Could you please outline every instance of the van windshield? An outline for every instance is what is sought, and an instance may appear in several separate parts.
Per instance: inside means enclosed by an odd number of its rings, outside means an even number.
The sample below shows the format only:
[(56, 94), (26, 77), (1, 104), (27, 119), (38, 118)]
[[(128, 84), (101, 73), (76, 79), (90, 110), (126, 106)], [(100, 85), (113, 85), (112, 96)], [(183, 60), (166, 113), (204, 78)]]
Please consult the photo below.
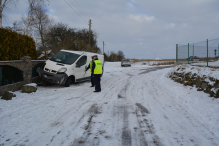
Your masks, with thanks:
[(52, 61), (61, 63), (70, 65), (71, 64), (72, 64), (78, 59), (80, 55), (78, 54), (71, 53), (62, 51), (60, 51), (58, 52), (49, 59), (50, 60)]

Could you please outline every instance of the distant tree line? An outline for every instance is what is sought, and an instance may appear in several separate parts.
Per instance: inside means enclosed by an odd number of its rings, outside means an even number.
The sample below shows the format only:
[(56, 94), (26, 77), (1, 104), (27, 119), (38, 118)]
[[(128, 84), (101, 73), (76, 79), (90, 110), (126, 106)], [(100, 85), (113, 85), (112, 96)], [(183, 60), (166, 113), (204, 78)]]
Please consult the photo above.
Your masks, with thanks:
[(50, 49), (55, 51), (56, 52), (62, 49), (74, 50), (79, 51), (85, 51), (101, 53), (100, 48), (97, 47), (97, 35), (95, 32), (91, 31), (91, 38), (90, 47), (89, 44), (89, 31), (86, 29), (76, 29), (68, 27), (68, 25), (67, 24), (59, 23), (50, 27), (47, 33), (46, 34), (45, 38), (47, 42), (47, 47)]
[(97, 47), (97, 33), (93, 31), (91, 31), (91, 41), (89, 46), (89, 30), (87, 29), (78, 29), (69, 27), (67, 24), (60, 23), (54, 24), (52, 20), (49, 16), (47, 12), (46, 7), (49, 3), (49, 0), (27, 0), (29, 5), (27, 11), (27, 15), (22, 16), (21, 21), (15, 21), (12, 26), (8, 26), (4, 28), (10, 29), (19, 33), (27, 35), (33, 37), (36, 43), (38, 55), (42, 53), (45, 55), (45, 59), (49, 58), (48, 57), (48, 51), (50, 50), (54, 53), (55, 53), (62, 49), (80, 51), (85, 51), (92, 52), (101, 53), (101, 51), (99, 47)]
[(108, 54), (104, 52), (104, 60), (107, 61), (112, 62), (121, 61), (126, 58), (125, 57), (125, 56), (123, 52), (123, 51), (120, 50), (116, 53), (113, 51), (110, 52), (110, 54)]

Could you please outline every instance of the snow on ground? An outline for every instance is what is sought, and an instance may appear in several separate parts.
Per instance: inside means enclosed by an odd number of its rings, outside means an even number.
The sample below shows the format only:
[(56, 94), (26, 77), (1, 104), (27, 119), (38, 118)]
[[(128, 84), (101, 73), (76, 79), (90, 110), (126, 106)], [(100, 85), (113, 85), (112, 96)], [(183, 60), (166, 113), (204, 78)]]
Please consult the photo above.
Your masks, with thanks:
[(205, 93), (196, 91), (195, 87), (184, 86), (174, 82), (165, 76), (172, 68), (170, 65), (169, 68), (161, 67), (153, 67), (145, 65), (133, 64), (132, 67), (121, 67), (119, 63), (112, 63), (106, 62), (105, 69), (101, 82), (102, 88), (102, 92), (98, 93), (93, 93), (94, 88), (90, 88), (90, 83), (88, 82), (73, 84), (68, 88), (58, 86), (44, 87), (38, 87), (37, 92), (29, 94), (18, 91), (14, 93), (18, 96), (9, 101), (0, 100), (0, 145), (9, 146), (13, 145), (22, 146), (20, 145), (33, 146), (79, 146), (77, 145), (96, 146), (141, 146), (145, 145), (154, 146), (192, 146), (196, 145), (201, 146), (219, 146), (219, 115), (217, 111), (219, 111), (219, 100), (211, 98)]
[[(219, 59), (218, 61), (212, 62), (208, 62), (208, 66), (219, 67)], [(200, 63), (192, 63), (192, 65), (205, 66), (207, 66), (207, 62), (204, 62)]]
[(28, 84), (23, 85), (26, 86), (30, 86), (37, 87), (37, 84), (35, 83), (30, 83)]

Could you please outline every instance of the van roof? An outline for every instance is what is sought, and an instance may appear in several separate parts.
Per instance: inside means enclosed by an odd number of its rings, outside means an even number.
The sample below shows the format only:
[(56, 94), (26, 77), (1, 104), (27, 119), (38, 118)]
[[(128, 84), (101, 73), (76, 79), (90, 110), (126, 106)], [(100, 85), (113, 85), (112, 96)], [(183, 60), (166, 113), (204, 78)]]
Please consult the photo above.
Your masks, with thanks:
[(103, 55), (101, 54), (95, 53), (83, 51), (79, 51), (65, 50), (61, 50), (59, 51), (64, 51), (72, 53), (79, 54), (79, 55), (84, 54), (97, 55)]

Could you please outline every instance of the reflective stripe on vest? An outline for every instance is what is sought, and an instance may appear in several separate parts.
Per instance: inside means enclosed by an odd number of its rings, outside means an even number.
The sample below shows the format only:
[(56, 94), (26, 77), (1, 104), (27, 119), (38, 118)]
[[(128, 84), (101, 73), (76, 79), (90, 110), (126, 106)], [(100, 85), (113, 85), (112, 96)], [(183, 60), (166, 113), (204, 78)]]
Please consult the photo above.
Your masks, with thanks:
[(102, 62), (99, 60), (94, 60), (95, 64), (94, 74), (102, 74)]
[(93, 61), (90, 61), (90, 73), (92, 73), (92, 65)]

